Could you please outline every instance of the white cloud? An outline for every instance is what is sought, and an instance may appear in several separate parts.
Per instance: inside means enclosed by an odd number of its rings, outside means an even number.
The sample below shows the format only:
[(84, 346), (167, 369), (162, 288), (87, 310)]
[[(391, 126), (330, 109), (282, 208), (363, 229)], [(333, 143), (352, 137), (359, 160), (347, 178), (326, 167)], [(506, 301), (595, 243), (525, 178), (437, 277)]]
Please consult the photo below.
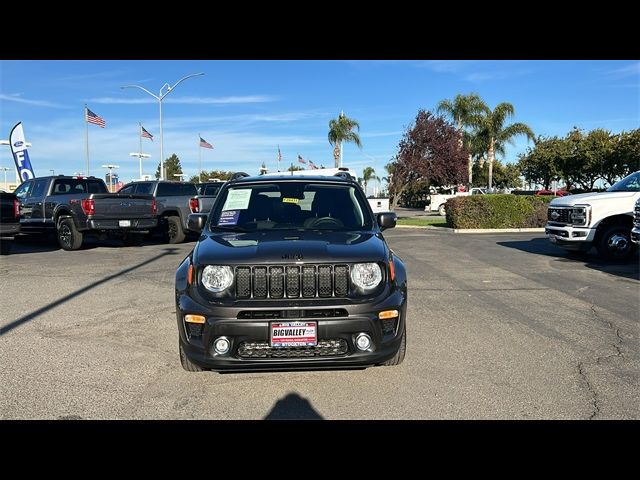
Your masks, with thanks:
[(45, 100), (39, 100), (23, 98), (20, 94), (0, 94), (0, 101), (6, 101), (20, 103), (28, 105), (43, 107), (52, 108), (69, 108), (69, 107), (59, 104)]
[(640, 76), (640, 61), (635, 62), (622, 67), (606, 71), (605, 74), (615, 77), (622, 78), (630, 76)]
[[(168, 97), (163, 101), (166, 103), (197, 105), (210, 105), (215, 104), (219, 105), (234, 104), (246, 104), (272, 102), (276, 100), (276, 97), (267, 95), (249, 95), (245, 96), (208, 97), (196, 97), (192, 96), (176, 97)], [(157, 103), (157, 100), (151, 97), (134, 98), (118, 97), (99, 97), (91, 100), (90, 103), (105, 104), (150, 104)]]

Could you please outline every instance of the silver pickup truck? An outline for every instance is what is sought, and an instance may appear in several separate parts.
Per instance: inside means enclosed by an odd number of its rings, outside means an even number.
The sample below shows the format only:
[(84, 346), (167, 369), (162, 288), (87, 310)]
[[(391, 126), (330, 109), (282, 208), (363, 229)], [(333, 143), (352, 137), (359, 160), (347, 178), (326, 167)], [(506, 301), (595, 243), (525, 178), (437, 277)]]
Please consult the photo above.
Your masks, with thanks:
[(192, 213), (209, 213), (221, 188), (227, 182), (220, 181), (216, 182), (200, 183), (196, 184), (198, 193), (198, 205), (197, 210), (192, 208)]

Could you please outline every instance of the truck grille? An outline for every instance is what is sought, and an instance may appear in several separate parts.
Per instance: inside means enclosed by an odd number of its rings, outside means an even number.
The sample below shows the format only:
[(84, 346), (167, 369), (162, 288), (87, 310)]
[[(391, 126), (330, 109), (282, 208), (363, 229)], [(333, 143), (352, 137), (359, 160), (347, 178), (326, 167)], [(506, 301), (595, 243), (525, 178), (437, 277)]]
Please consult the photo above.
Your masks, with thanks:
[(342, 339), (331, 339), (329, 340), (319, 340), (315, 347), (298, 347), (276, 348), (271, 347), (268, 342), (243, 342), (239, 345), (237, 353), (239, 357), (246, 358), (294, 358), (307, 357), (330, 356), (337, 356), (346, 354), (348, 350), (348, 346), (346, 340)]
[(345, 297), (349, 294), (349, 265), (305, 265), (303, 266), (236, 266), (236, 296), (240, 299), (246, 299), (250, 298), (261, 299), (271, 298), (276, 299), (286, 298)]
[(549, 222), (556, 224), (570, 224), (571, 222), (570, 216), (572, 209), (570, 208), (558, 208), (548, 207), (548, 215), (547, 217)]
[(634, 227), (636, 227), (640, 228), (640, 201), (635, 204), (634, 215), (634, 222), (633, 220)]

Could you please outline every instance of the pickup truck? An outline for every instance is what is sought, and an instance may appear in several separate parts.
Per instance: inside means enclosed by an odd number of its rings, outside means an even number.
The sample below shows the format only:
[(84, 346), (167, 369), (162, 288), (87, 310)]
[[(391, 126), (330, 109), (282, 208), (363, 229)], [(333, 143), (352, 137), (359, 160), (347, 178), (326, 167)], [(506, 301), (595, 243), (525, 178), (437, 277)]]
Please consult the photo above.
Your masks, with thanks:
[(10, 252), (13, 238), (20, 230), (20, 225), (19, 221), (20, 217), (19, 202), (16, 196), (11, 193), (0, 192), (0, 255), (6, 255)]
[(587, 252), (594, 245), (600, 256), (608, 260), (625, 260), (631, 258), (637, 247), (631, 240), (631, 234), (635, 205), (640, 196), (640, 170), (622, 179), (604, 192), (598, 193), (588, 193), (556, 198), (549, 205), (545, 232), (552, 243), (566, 250)]
[(430, 201), (429, 205), (425, 206), (425, 211), (436, 211), (442, 216), (446, 216), (445, 208), (445, 204), (448, 199), (463, 196), (473, 195), (486, 194), (486, 190), (482, 188), (475, 187), (466, 192), (457, 192), (453, 194), (430, 194)]
[(55, 232), (60, 246), (65, 250), (78, 250), (82, 245), (84, 236), (88, 234), (98, 234), (102, 237), (109, 234), (121, 237), (127, 245), (140, 245), (144, 234), (157, 225), (155, 200), (149, 195), (110, 194), (103, 180), (93, 177), (69, 176), (59, 175), (29, 179), (20, 185), (14, 192), (20, 203), (20, 216), (21, 232), (29, 234)]
[(219, 181), (219, 182), (200, 183), (196, 184), (198, 196), (198, 203), (197, 208), (192, 208), (192, 213), (206, 213), (210, 212), (212, 206), (221, 188), (226, 182)]
[(157, 206), (157, 230), (172, 244), (182, 243), (189, 232), (187, 222), (188, 216), (198, 208), (199, 203), (197, 198), (198, 192), (195, 184), (173, 181), (156, 181), (140, 181), (132, 182), (124, 186), (118, 192), (122, 194), (139, 194), (152, 195), (155, 199)]
[(631, 233), (631, 240), (636, 244), (640, 244), (640, 197), (636, 202), (634, 209), (634, 214), (633, 227)]

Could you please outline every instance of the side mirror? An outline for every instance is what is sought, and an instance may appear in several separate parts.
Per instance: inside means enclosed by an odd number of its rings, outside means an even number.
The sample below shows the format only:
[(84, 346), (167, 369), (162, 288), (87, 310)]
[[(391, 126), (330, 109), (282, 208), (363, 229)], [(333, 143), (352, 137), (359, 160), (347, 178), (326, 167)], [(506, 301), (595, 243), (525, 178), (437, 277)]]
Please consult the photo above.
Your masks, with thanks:
[(197, 213), (188, 215), (188, 229), (199, 234), (203, 229), (207, 220), (208, 214), (202, 214)]
[(386, 212), (384, 213), (379, 213), (377, 216), (378, 223), (381, 229), (384, 230), (389, 228), (393, 228), (396, 226), (397, 216), (395, 212)]

